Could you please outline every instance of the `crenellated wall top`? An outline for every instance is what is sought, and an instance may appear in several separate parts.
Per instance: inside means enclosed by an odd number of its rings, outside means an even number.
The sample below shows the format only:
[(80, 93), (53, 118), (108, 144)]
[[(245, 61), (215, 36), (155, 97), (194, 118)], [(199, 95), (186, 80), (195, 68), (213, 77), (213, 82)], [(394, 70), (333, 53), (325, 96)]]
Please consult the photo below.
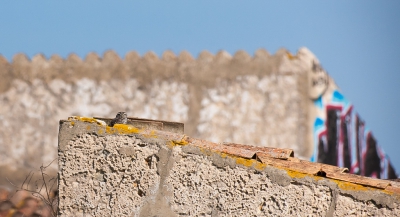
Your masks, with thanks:
[(65, 59), (57, 55), (53, 55), (48, 59), (42, 54), (37, 54), (30, 59), (24, 54), (20, 53), (15, 55), (10, 62), (0, 54), (0, 75), (3, 79), (0, 82), (0, 92), (6, 91), (9, 87), (10, 83), (15, 79), (21, 79), (28, 82), (37, 79), (41, 79), (45, 81), (50, 81), (54, 79), (61, 79), (67, 82), (73, 82), (84, 77), (98, 81), (113, 79), (125, 79), (133, 77), (146, 84), (155, 79), (175, 79), (186, 82), (193, 80), (207, 86), (214, 83), (216, 77), (229, 79), (242, 75), (264, 75), (272, 73), (289, 73), (294, 71), (281, 70), (282, 63), (295, 60), (299, 53), (308, 53), (314, 55), (305, 48), (301, 48), (296, 55), (292, 55), (285, 49), (278, 50), (274, 55), (270, 55), (267, 50), (261, 49), (257, 50), (253, 56), (242, 50), (237, 51), (233, 56), (227, 52), (222, 50), (214, 55), (208, 51), (201, 51), (196, 59), (188, 51), (183, 51), (177, 55), (171, 51), (167, 50), (160, 57), (155, 53), (150, 51), (141, 56), (135, 51), (128, 52), (123, 59), (114, 51), (110, 50), (105, 52), (102, 57), (97, 54), (92, 52), (86, 55), (84, 59), (75, 54), (71, 54)]

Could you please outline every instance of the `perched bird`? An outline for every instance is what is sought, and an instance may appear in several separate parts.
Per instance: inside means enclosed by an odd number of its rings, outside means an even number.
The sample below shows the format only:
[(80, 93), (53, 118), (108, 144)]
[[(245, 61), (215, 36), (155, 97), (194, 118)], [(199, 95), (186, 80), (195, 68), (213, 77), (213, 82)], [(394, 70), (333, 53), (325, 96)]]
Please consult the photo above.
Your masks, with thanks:
[(126, 112), (118, 112), (115, 118), (110, 122), (109, 126), (112, 127), (116, 124), (127, 124), (127, 116)]

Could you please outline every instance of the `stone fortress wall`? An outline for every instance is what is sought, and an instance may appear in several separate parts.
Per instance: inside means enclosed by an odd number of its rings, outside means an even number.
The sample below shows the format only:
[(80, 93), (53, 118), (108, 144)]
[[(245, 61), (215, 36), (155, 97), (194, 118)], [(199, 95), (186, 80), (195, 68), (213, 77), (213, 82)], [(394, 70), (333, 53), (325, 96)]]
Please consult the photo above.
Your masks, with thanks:
[(215, 142), (232, 142), (259, 146), (282, 147), (294, 149), (298, 157), (309, 158), (313, 151), (309, 129), (307, 91), (307, 71), (311, 70), (313, 62), (318, 61), (310, 51), (302, 47), (294, 57), (283, 49), (271, 55), (265, 50), (259, 50), (252, 56), (243, 51), (239, 51), (232, 56), (223, 50), (215, 55), (205, 51), (200, 53), (196, 59), (186, 52), (176, 55), (168, 50), (159, 58), (152, 51), (140, 57), (136, 52), (128, 52), (122, 59), (113, 51), (106, 52), (102, 58), (92, 52), (83, 60), (73, 54), (65, 59), (55, 55), (48, 59), (41, 55), (36, 55), (30, 61), (24, 54), (17, 54), (10, 63), (0, 55), (0, 174), (14, 173), (15, 169), (25, 174), (30, 170), (37, 170), (40, 165), (49, 163), (57, 157), (57, 144), (58, 120), (72, 115), (112, 117), (119, 111), (126, 111), (128, 116), (184, 122), (185, 126), (185, 134), (196, 138), (205, 139)]

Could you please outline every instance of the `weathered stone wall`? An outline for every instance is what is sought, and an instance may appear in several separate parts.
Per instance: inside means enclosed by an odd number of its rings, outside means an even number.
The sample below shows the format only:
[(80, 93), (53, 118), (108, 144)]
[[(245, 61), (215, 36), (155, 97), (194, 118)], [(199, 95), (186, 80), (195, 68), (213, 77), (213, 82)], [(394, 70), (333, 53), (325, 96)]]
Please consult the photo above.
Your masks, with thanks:
[(91, 123), (72, 120), (60, 122), (59, 147), (59, 197), (60, 216), (396, 216), (400, 211), (400, 195), (356, 184), (295, 172), (288, 168), (278, 168), (264, 164), (252, 159), (245, 159), (200, 148), (189, 143), (176, 144), (176, 138), (184, 138), (179, 134), (170, 133), (167, 138), (163, 132), (139, 133), (137, 129), (130, 131), (123, 125), (112, 128)]
[(294, 149), (298, 156), (309, 158), (313, 152), (308, 136), (307, 99), (306, 71), (311, 69), (315, 57), (306, 49), (301, 49), (297, 55), (293, 56), (283, 49), (271, 56), (264, 50), (257, 51), (253, 57), (242, 51), (237, 52), (233, 57), (223, 51), (215, 55), (203, 51), (196, 60), (188, 53), (184, 52), (177, 56), (170, 52), (165, 52), (161, 58), (150, 52), (141, 57), (136, 52), (129, 52), (123, 60), (113, 52), (106, 52), (102, 59), (92, 52), (83, 62), (77, 55), (71, 55), (65, 60), (56, 55), (47, 60), (40, 54), (30, 60), (22, 54), (16, 55), (11, 63), (0, 56), (0, 132), (0, 174), (7, 169), (25, 168), (36, 169), (42, 164), (47, 164), (57, 157), (57, 146), (58, 119), (72, 115), (114, 117), (118, 111), (125, 111), (131, 116), (185, 122), (185, 133), (191, 136), (218, 142), (233, 142), (261, 146), (284, 147)]

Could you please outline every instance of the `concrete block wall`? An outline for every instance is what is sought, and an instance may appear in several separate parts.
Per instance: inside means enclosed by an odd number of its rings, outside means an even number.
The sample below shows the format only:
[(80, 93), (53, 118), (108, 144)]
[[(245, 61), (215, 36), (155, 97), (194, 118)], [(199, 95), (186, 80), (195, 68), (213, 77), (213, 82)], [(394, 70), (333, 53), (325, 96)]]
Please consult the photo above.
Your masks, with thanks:
[[(397, 216), (400, 212), (400, 185), (388, 181), (343, 174), (335, 174), (340, 180), (330, 178), (329, 170), (325, 170), (323, 165), (304, 162), (297, 163), (296, 158), (284, 159), (266, 158), (266, 161), (227, 154), (209, 148), (217, 145), (206, 146), (207, 141), (192, 139), (182, 134), (159, 131), (142, 130), (128, 125), (117, 125), (112, 128), (95, 119), (75, 117), (60, 122), (59, 141), (59, 200), (60, 216)], [(307, 174), (308, 167), (316, 167), (320, 176), (316, 174)], [(286, 165), (277, 167), (276, 163)], [(244, 149), (239, 153), (245, 153)]]

